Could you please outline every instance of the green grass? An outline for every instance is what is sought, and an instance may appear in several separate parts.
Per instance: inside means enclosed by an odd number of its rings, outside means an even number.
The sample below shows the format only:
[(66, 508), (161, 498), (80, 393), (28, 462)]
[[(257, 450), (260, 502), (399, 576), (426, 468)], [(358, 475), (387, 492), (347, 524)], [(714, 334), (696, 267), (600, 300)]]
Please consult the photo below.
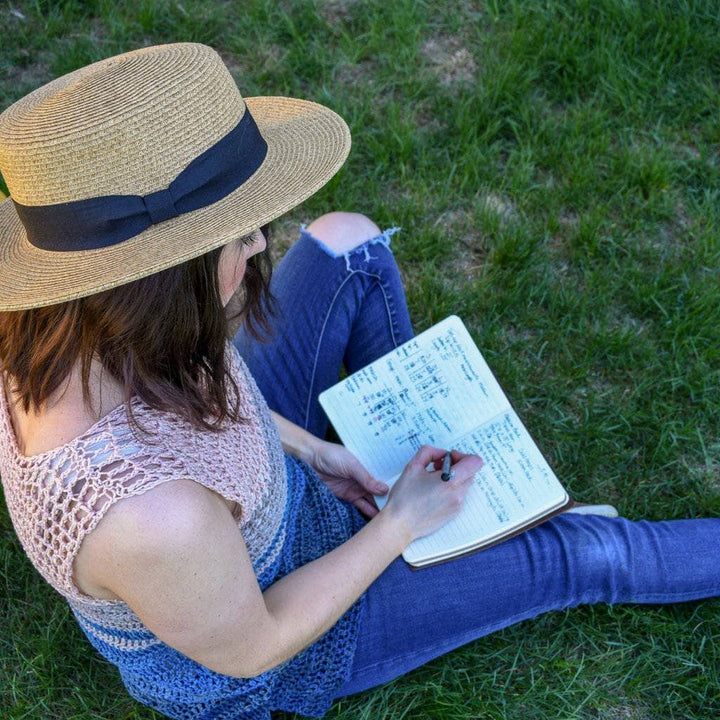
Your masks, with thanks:
[[(355, 141), (350, 159), (335, 181), (276, 226), (280, 239), (288, 243), (295, 225), (331, 208), (363, 211), (382, 225), (404, 227), (394, 244), (418, 332), (453, 311), (463, 317), (533, 434), (575, 496), (584, 501), (612, 501), (630, 518), (692, 517), (720, 512), (720, 18), (715, 0), (564, 0), (426, 1), (332, 0), (213, 2), (12, 0), (1, 7), (0, 108), (47, 80), (93, 60), (148, 44), (181, 40), (204, 41), (221, 50), (244, 94), (291, 94), (327, 103), (349, 120)], [(665, 608), (597, 607), (552, 614), (490, 636), (382, 688), (337, 703), (328, 716), (341, 720), (364, 718), (655, 720), (716, 717), (720, 712), (720, 604), (712, 601)], [(116, 675), (87, 645), (62, 602), (42, 583), (24, 558), (4, 509), (0, 513), (0, 623), (0, 708), (12, 720), (160, 717), (128, 699)]]

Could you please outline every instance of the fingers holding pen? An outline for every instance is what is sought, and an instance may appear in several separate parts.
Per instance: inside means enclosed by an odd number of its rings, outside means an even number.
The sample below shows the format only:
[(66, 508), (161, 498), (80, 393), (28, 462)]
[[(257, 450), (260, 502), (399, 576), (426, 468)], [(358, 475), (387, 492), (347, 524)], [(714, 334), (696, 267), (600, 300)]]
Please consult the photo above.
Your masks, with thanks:
[[(422, 446), (408, 464), (392, 491), (388, 503), (389, 508), (395, 510), (411, 530), (413, 537), (420, 537), (434, 531), (452, 519), (460, 512), (468, 489), (476, 472), (482, 467), (482, 458), (452, 450), (448, 461), (446, 450), (429, 446)], [(452, 474), (452, 481), (442, 482), (443, 465), (447, 466), (449, 461)]]
[(483, 460), (480, 456), (463, 453), (457, 450), (450, 450), (445, 452), (441, 461), (435, 461), (434, 466), (436, 470), (441, 472), (441, 480), (446, 482), (458, 478), (472, 478), (481, 468), (483, 464)]
[(453, 478), (463, 476), (470, 472), (470, 477), (480, 470), (483, 464), (481, 456), (464, 453), (454, 449), (448, 450), (427, 445), (419, 448), (408, 464), (408, 467), (413, 466), (417, 468), (426, 468), (431, 465), (439, 472), (446, 470), (449, 455), (449, 463), (450, 471), (454, 473)]

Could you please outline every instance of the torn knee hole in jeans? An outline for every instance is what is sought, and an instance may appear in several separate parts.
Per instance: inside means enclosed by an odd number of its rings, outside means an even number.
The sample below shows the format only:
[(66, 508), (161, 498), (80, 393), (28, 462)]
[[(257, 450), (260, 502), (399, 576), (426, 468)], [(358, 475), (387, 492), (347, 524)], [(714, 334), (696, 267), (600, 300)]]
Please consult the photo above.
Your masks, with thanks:
[(301, 232), (318, 245), (325, 253), (334, 258), (344, 257), (348, 273), (352, 272), (351, 259), (356, 256), (360, 255), (367, 263), (376, 258), (370, 254), (370, 247), (378, 244), (390, 249), (391, 237), (402, 229), (399, 227), (392, 227), (383, 231), (378, 235), (365, 241), (356, 247), (350, 250), (340, 254), (336, 253), (320, 240), (311, 233), (307, 231), (305, 223), (301, 227)]

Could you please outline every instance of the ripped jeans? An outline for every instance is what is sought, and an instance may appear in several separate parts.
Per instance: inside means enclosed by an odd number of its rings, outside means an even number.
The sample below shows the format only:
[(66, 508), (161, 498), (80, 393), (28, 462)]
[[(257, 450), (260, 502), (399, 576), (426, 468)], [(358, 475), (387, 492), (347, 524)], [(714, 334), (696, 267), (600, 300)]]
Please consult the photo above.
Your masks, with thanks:
[[(545, 612), (588, 603), (671, 603), (720, 595), (720, 520), (708, 519), (652, 522), (579, 515), (561, 515), (523, 534), (484, 551), (421, 570), (410, 570), (402, 559), (396, 559), (368, 589), (353, 664), (346, 682), (336, 693), (340, 697), (379, 685), (474, 639)], [(259, 344), (241, 332), (234, 340), (271, 408), (322, 438), (328, 425), (316, 396), (337, 381), (342, 362), (351, 373), (413, 336), (398, 269), (389, 247), (391, 230), (350, 252), (338, 257), (305, 231), (285, 256), (273, 276), (272, 289), (283, 313), (276, 324), (276, 335), (269, 344)]]

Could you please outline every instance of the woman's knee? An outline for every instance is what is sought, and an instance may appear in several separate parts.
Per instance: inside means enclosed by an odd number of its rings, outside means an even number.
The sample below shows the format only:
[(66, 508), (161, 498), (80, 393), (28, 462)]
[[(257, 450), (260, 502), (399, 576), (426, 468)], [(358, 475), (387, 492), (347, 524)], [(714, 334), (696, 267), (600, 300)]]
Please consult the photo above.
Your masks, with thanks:
[(340, 255), (354, 249), (365, 242), (380, 235), (382, 230), (371, 220), (361, 213), (336, 211), (321, 216), (307, 226), (307, 231), (314, 237), (321, 242), (335, 254)]

